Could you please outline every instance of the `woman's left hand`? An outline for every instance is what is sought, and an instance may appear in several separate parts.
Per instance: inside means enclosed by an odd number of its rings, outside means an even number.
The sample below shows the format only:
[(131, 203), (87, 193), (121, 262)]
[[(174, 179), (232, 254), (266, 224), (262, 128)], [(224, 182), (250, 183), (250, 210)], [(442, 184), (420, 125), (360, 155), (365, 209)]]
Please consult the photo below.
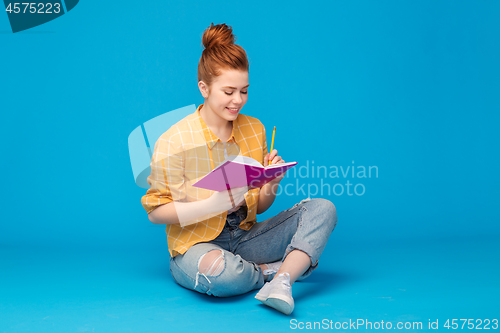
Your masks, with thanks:
[[(272, 152), (267, 154), (264, 158), (264, 167), (268, 167), (269, 166), (269, 162), (271, 159), (271, 165), (282, 163), (286, 163), (285, 162), (281, 157), (277, 155), (278, 151), (274, 148)], [(279, 183), (284, 177), (286, 171), (278, 175), (275, 179), (274, 178), (271, 182), (275, 183)]]

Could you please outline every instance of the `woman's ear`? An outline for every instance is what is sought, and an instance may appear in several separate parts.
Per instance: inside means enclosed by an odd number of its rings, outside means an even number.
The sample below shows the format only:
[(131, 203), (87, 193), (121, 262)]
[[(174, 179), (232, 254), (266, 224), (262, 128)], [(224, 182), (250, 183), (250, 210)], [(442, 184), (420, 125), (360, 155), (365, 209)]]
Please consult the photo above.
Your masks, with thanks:
[(198, 84), (198, 86), (202, 95), (204, 98), (208, 98), (209, 93), (207, 85), (203, 81), (199, 81)]

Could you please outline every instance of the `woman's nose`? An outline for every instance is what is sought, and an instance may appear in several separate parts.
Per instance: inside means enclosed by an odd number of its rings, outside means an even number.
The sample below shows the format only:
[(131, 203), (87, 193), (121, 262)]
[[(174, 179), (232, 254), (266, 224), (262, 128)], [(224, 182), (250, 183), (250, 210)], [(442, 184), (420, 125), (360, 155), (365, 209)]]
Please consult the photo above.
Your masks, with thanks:
[(239, 105), (242, 101), (242, 99), (240, 95), (238, 94), (234, 94), (235, 96), (233, 100), (233, 103), (237, 105)]

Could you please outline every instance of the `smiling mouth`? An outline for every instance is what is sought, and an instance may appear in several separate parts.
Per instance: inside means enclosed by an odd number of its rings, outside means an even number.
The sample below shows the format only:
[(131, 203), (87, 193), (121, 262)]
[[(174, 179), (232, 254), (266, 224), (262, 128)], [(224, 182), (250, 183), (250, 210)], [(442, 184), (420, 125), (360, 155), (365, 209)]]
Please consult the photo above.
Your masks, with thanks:
[(226, 107), (226, 109), (227, 109), (232, 113), (237, 113), (239, 110), (239, 108), (232, 108)]

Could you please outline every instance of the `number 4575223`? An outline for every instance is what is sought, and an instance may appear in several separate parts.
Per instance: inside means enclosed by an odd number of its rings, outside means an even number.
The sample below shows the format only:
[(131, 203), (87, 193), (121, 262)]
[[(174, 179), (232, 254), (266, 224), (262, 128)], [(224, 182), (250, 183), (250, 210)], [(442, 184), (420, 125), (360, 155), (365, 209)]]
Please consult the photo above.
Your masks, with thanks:
[(459, 329), (457, 328), (464, 329), (498, 329), (498, 319), (492, 319), (494, 320), (486, 319), (483, 320), (479, 319), (473, 320), (475, 319), (448, 319), (443, 326), (449, 329)]
[(44, 13), (49, 14), (56, 13), (60, 13), (61, 9), (61, 3), (53, 3), (55, 4), (47, 3), (9, 3), (6, 9), (7, 12), (16, 14), (21, 13), (27, 13), (36, 14), (34, 13), (42, 14)]

